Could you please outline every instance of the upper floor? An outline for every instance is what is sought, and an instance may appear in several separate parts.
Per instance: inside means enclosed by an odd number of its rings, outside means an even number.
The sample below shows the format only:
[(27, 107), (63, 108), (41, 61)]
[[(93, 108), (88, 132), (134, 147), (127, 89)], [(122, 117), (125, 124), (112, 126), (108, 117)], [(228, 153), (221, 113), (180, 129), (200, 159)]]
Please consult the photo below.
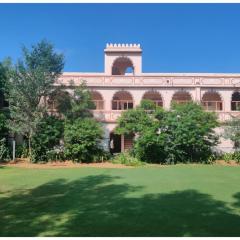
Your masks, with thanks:
[(115, 122), (121, 111), (138, 106), (142, 99), (150, 99), (154, 101), (156, 105), (162, 106), (164, 108), (169, 109), (172, 102), (180, 104), (190, 101), (195, 101), (202, 104), (206, 111), (215, 111), (219, 114), (220, 120), (227, 120), (231, 114), (240, 114), (240, 74), (206, 73), (142, 73), (142, 50), (140, 44), (107, 44), (104, 50), (104, 72), (100, 73), (63, 73), (56, 82), (54, 86), (63, 85), (67, 88), (70, 93), (72, 85), (78, 86), (84, 80), (91, 92), (95, 107), (94, 114), (99, 120), (109, 122)]
[(155, 87), (169, 87), (173, 86), (192, 87), (240, 87), (240, 74), (205, 73), (142, 73), (142, 50), (139, 44), (107, 44), (104, 50), (104, 72), (100, 73), (95, 73), (67, 72), (62, 74), (62, 75), (55, 84), (57, 85), (61, 84), (65, 85), (69, 85), (73, 83), (77, 85), (83, 80), (85, 80), (88, 86), (116, 86)]

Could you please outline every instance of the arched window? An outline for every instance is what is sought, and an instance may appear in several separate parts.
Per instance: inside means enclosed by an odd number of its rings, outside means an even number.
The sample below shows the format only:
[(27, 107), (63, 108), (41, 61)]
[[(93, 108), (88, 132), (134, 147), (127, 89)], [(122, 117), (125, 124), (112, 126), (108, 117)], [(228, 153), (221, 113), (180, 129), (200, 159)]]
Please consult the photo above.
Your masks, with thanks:
[(112, 75), (129, 75), (134, 74), (134, 67), (132, 61), (128, 58), (124, 57), (120, 57), (116, 59), (113, 64), (112, 69)]
[(133, 107), (133, 99), (130, 93), (125, 91), (119, 91), (115, 93), (112, 100), (112, 110), (121, 110), (132, 109)]
[(103, 110), (104, 108), (104, 101), (101, 94), (100, 93), (96, 91), (92, 91), (91, 94), (92, 100), (95, 106), (95, 109), (98, 110)]
[(177, 91), (179, 92), (175, 92), (172, 98), (172, 103), (180, 104), (184, 104), (192, 101), (191, 95), (187, 92), (183, 91)]
[(146, 92), (143, 96), (143, 100), (144, 99), (152, 100), (156, 105), (156, 106), (160, 106), (163, 107), (163, 101), (161, 96), (160, 93), (159, 93), (155, 91), (150, 91)]
[(240, 111), (240, 94), (239, 92), (235, 92), (232, 94), (231, 109), (233, 111)]
[(210, 111), (222, 111), (223, 109), (223, 104), (220, 94), (216, 92), (207, 92), (203, 95), (202, 100), (202, 104), (205, 110)]

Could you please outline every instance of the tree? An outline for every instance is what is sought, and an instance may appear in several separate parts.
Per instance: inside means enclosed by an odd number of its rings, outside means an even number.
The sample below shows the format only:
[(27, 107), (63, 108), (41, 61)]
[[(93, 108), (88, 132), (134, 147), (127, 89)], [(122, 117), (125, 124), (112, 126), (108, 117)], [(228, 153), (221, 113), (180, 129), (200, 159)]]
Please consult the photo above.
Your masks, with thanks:
[(10, 59), (6, 59), (1, 63), (0, 64), (0, 139), (5, 138), (8, 134), (8, 125), (9, 113), (8, 109), (3, 108), (7, 105), (5, 96), (8, 91), (7, 84), (7, 79), (8, 73), (10, 69), (10, 63), (11, 65)]
[(218, 136), (214, 133), (214, 128), (218, 126), (217, 118), (214, 113), (206, 112), (200, 106), (195, 103), (190, 103), (182, 105), (173, 105), (170, 111), (165, 111), (159, 107), (151, 108), (149, 103), (143, 102), (136, 109), (125, 111), (119, 119), (116, 132), (120, 134), (133, 133), (138, 136), (134, 145), (134, 154), (143, 161), (150, 162), (167, 163), (203, 161), (206, 160), (212, 151), (212, 147), (216, 145), (218, 141)]
[(167, 152), (167, 160), (170, 162), (194, 162), (205, 161), (210, 156), (212, 152), (212, 148), (218, 143), (218, 137), (214, 130), (218, 125), (217, 117), (215, 113), (207, 112), (203, 110), (202, 106), (195, 103), (188, 103), (182, 105), (176, 104), (172, 106), (171, 111), (168, 112), (162, 122), (160, 129), (160, 133), (166, 134), (165, 148), (165, 152)]
[[(67, 94), (62, 94), (64, 89), (60, 88), (58, 89), (55, 98), (58, 112), (62, 114), (65, 118), (66, 119), (70, 121), (73, 121), (80, 118), (88, 118), (93, 116), (90, 110), (95, 108), (94, 107), (94, 103), (92, 102), (91, 95), (88, 89), (87, 88), (85, 81), (82, 81), (79, 86), (75, 87), (75, 89), (73, 93), (73, 95)], [(74, 85), (71, 86), (74, 87)]]
[(100, 144), (102, 137), (103, 132), (101, 127), (99, 123), (97, 123), (95, 119), (89, 118), (85, 118), (81, 119), (76, 119), (73, 121), (67, 121), (65, 125), (64, 134), (64, 144), (66, 157), (74, 161), (81, 162), (92, 162), (95, 157), (99, 157), (101, 151)]
[(224, 125), (224, 137), (230, 139), (232, 142), (233, 140), (235, 150), (239, 151), (240, 149), (240, 119), (236, 117), (233, 117), (231, 120), (227, 121)]
[(43, 113), (46, 111), (45, 106), (39, 103), (50, 93), (54, 83), (60, 75), (64, 66), (64, 59), (63, 55), (54, 52), (54, 46), (50, 43), (44, 40), (33, 46), (29, 49), (23, 46), (22, 50), (23, 56), (14, 67), (9, 75), (9, 89), (8, 98), (10, 113), (10, 119), (11, 117), (10, 126), (11, 130), (15, 133), (19, 133), (27, 137), (29, 141), (29, 151), (31, 157), (31, 141), (36, 129), (36, 127), (43, 116)]
[(117, 127), (115, 131), (118, 134), (131, 134), (140, 135), (147, 129), (152, 128), (156, 130), (157, 129), (159, 124), (158, 122), (161, 118), (161, 113), (162, 115), (164, 111), (161, 107), (155, 106), (155, 104), (150, 100), (142, 100), (140, 106), (138, 106), (134, 109), (130, 109), (126, 111), (124, 111), (118, 119), (117, 122)]

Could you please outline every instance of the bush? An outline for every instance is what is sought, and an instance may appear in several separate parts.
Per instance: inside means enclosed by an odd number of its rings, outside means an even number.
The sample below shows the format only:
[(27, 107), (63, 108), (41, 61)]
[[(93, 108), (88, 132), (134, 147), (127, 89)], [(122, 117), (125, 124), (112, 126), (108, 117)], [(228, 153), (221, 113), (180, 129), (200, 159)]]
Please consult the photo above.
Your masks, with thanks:
[(148, 129), (148, 130), (144, 132), (141, 136), (139, 136), (135, 142), (133, 151), (133, 155), (138, 159), (144, 162), (153, 163), (159, 163), (163, 164), (166, 163), (166, 154), (164, 150), (164, 146), (165, 140), (164, 142), (163, 136), (157, 136), (157, 135), (154, 129)]
[(64, 136), (65, 152), (65, 156), (70, 159), (77, 162), (93, 162), (99, 160), (99, 155), (101, 154), (102, 150), (100, 143), (101, 143), (103, 133), (102, 129), (100, 125), (96, 120), (89, 118), (83, 119), (77, 119), (73, 121), (67, 121), (64, 128)]
[(48, 161), (64, 161), (65, 159), (64, 151), (63, 147), (59, 146), (57, 147), (56, 147), (53, 149), (46, 152), (46, 157)]
[(132, 156), (131, 156), (129, 152), (123, 152), (118, 154), (113, 158), (112, 163), (119, 164), (123, 164), (129, 166), (140, 166), (144, 165), (144, 162), (143, 162)]
[(2, 162), (9, 161), (10, 159), (10, 153), (8, 148), (6, 144), (6, 140), (7, 139), (3, 138), (1, 139), (0, 140), (0, 162)]
[(240, 152), (239, 151), (236, 151), (235, 153), (234, 151), (233, 158), (237, 163), (240, 163)]
[(134, 109), (124, 112), (118, 120), (118, 125), (116, 129), (118, 134), (133, 134), (137, 137), (134, 144), (134, 148), (135, 156), (142, 161), (167, 164), (195, 162), (207, 162), (210, 156), (212, 155), (213, 147), (217, 145), (218, 141), (218, 137), (215, 132), (214, 129), (218, 126), (217, 117), (214, 113), (204, 111), (202, 107), (195, 103), (189, 103), (182, 105), (173, 105), (170, 111), (165, 111), (158, 107), (149, 112), (150, 106), (144, 102), (144, 105)]
[(62, 138), (63, 132), (63, 121), (54, 116), (48, 116), (44, 118), (43, 118), (37, 126), (37, 129), (35, 134), (32, 139), (32, 152), (30, 157), (32, 162), (45, 162), (49, 160), (47, 154), (48, 151), (53, 150), (55, 146), (59, 145), (60, 139)]
[(222, 157), (225, 162), (230, 163), (230, 161), (234, 159), (234, 154), (232, 153), (224, 153)]
[(15, 154), (16, 158), (25, 158), (29, 157), (29, 150), (28, 146), (25, 141), (20, 145), (16, 145), (16, 152)]

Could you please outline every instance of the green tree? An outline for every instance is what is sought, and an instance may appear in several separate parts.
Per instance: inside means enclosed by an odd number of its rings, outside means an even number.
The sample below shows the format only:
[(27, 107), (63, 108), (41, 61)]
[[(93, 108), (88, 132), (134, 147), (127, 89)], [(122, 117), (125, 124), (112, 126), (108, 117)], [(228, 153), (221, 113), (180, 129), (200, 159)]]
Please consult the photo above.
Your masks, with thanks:
[(130, 109), (126, 111), (124, 111), (118, 119), (117, 122), (117, 127), (115, 131), (118, 134), (130, 134), (141, 135), (145, 130), (150, 129), (157, 129), (159, 124), (159, 120), (163, 117), (164, 111), (161, 107), (155, 106), (155, 104), (150, 100), (142, 100), (140, 106), (138, 106), (134, 109)]
[(213, 148), (218, 142), (218, 137), (215, 133), (214, 128), (218, 126), (217, 118), (214, 113), (206, 112), (197, 103), (190, 103), (182, 105), (173, 105), (170, 111), (164, 111), (161, 107), (149, 108), (149, 103), (143, 102), (140, 107), (124, 112), (118, 121), (116, 132), (120, 134), (133, 133), (137, 136), (134, 146), (134, 154), (140, 159), (147, 162), (170, 163), (193, 161), (205, 161), (211, 153)]
[(31, 157), (31, 141), (37, 126), (43, 115), (46, 110), (44, 106), (40, 103), (43, 98), (49, 95), (54, 83), (60, 75), (64, 65), (64, 58), (62, 54), (54, 53), (54, 46), (50, 43), (44, 40), (28, 49), (24, 46), (22, 49), (23, 56), (14, 67), (9, 75), (9, 89), (8, 98), (10, 113), (10, 119), (11, 117), (10, 126), (11, 130), (15, 133), (19, 133), (27, 137), (29, 141), (29, 151)]
[(67, 121), (65, 125), (64, 134), (64, 144), (66, 157), (74, 161), (81, 162), (91, 162), (95, 160), (95, 157), (99, 157), (99, 155), (102, 150), (100, 144), (102, 137), (103, 132), (101, 127), (99, 123), (95, 119), (89, 118), (84, 118), (82, 119), (76, 119), (73, 121)]
[(73, 95), (67, 94), (62, 94), (63, 92), (63, 88), (59, 88), (55, 98), (57, 103), (57, 109), (65, 118), (66, 119), (70, 121), (73, 121), (79, 118), (88, 118), (93, 116), (90, 110), (95, 108), (94, 107), (94, 103), (92, 102), (91, 95), (86, 85), (85, 81), (82, 81), (79, 86), (75, 87), (74, 85), (71, 86), (75, 88)]
[(230, 119), (232, 120), (227, 121), (224, 125), (224, 137), (233, 141), (235, 150), (238, 151), (240, 150), (240, 119), (236, 117), (234, 117)]
[(167, 161), (172, 162), (184, 162), (191, 161), (189, 162), (205, 161), (209, 157), (212, 152), (212, 148), (218, 143), (218, 137), (214, 130), (218, 125), (217, 117), (215, 113), (208, 112), (204, 111), (202, 107), (195, 103), (186, 103), (188, 104), (179, 105), (177, 104), (173, 105), (171, 111), (168, 112), (162, 122), (162, 124), (159, 131), (166, 135), (166, 139), (164, 147), (167, 154)]

